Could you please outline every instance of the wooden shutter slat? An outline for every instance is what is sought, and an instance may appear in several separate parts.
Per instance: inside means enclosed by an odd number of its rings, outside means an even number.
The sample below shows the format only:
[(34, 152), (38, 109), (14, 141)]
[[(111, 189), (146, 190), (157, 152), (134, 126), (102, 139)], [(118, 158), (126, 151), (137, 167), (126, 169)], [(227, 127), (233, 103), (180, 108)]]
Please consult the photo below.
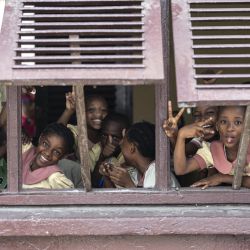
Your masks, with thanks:
[[(250, 74), (216, 74), (218, 75), (214, 74), (203, 74), (201, 75), (196, 75), (193, 77), (197, 79), (214, 78), (218, 79), (229, 78), (249, 78), (250, 76)], [(242, 85), (232, 86), (231, 84), (231, 88), (238, 88), (236, 87), (240, 88), (240, 86), (245, 88), (247, 88), (247, 83), (246, 85)], [(223, 84), (221, 87), (222, 89), (224, 86)], [(224, 85), (226, 86), (228, 85)], [(211, 89), (211, 86), (210, 87)]]
[(191, 39), (196, 40), (215, 40), (219, 39), (223, 40), (240, 39), (250, 39), (250, 35), (212, 35), (214, 36), (208, 35), (203, 36), (195, 35), (197, 36), (192, 36)]
[(202, 59), (207, 58), (250, 58), (250, 54), (198, 54), (200, 55), (196, 54), (198, 55), (193, 55), (193, 58), (204, 58)]
[(210, 12), (235, 12), (233, 13), (238, 12), (250, 12), (250, 8), (199, 8), (193, 9), (195, 8), (190, 8), (190, 12), (205, 12), (203, 11)]
[(210, 44), (206, 45), (193, 45), (192, 48), (195, 49), (207, 49), (211, 48), (211, 49), (215, 48), (215, 49), (219, 48), (217, 49), (226, 48), (250, 48), (250, 44)]
[(97, 47), (81, 48), (74, 48), (64, 47), (60, 48), (56, 47), (52, 47), (48, 48), (30, 48), (32, 49), (26, 48), (27, 49), (23, 48), (16, 49), (16, 51), (21, 52), (31, 53), (34, 52), (87, 52), (97, 52), (102, 51), (100, 52), (122, 51), (136, 51), (145, 49), (142, 47), (111, 47), (103, 47), (95, 48)]
[(250, 26), (203, 26), (199, 27), (192, 27), (189, 29), (194, 30), (198, 30), (202, 31), (209, 30), (249, 30), (250, 28)]
[(200, 3), (249, 3), (249, 1), (247, 0), (188, 0), (187, 2), (191, 4), (192, 3), (197, 3), (195, 4)]
[(200, 64), (198, 65), (194, 64), (194, 68), (202, 68), (204, 69), (213, 68), (211, 69), (216, 68), (220, 68), (218, 69), (225, 68), (250, 68), (250, 64)]
[[(66, 68), (71, 69), (75, 68), (84, 69), (84, 68), (88, 69), (92, 69), (99, 68), (99, 69), (106, 68), (114, 69), (125, 68), (142, 68), (146, 67), (140, 64), (108, 64), (110, 65), (104, 64), (93, 65), (89, 64), (78, 64), (77, 66), (69, 64), (60, 64), (46, 65), (38, 64), (36, 65), (29, 65), (29, 68), (32, 69), (55, 69)], [(24, 65), (16, 65), (12, 67), (18, 69), (25, 69), (28, 67)]]
[[(240, 16), (232, 16), (234, 17), (230, 16), (226, 17), (227, 16), (223, 17), (218, 17), (212, 16), (214, 17), (191, 17), (190, 20), (193, 21), (243, 21), (250, 20), (250, 17)], [(206, 11), (205, 8), (204, 11)]]

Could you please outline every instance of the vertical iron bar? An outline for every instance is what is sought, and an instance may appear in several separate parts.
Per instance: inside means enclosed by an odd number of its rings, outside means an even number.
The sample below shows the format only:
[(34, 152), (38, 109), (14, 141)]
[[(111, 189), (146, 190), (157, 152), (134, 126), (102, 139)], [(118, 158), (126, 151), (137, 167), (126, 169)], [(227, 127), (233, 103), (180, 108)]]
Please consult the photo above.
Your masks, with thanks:
[(247, 154), (250, 141), (250, 105), (248, 105), (246, 110), (245, 117), (243, 133), (242, 133), (239, 147), (237, 157), (236, 163), (234, 176), (232, 188), (235, 189), (240, 189), (242, 181), (242, 177), (244, 169), (244, 168), (246, 165)]

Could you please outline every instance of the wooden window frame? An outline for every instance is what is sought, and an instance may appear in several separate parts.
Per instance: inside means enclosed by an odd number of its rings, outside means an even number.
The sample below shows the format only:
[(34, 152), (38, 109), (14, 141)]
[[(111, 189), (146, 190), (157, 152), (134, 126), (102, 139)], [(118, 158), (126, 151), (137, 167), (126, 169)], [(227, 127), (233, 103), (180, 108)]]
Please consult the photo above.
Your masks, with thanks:
[[(155, 102), (156, 144), (156, 164), (157, 168), (156, 175), (156, 188), (152, 190), (147, 189), (115, 190), (94, 190), (90, 192), (83, 190), (64, 191), (48, 190), (44, 191), (32, 190), (21, 190), (20, 176), (21, 156), (21, 126), (20, 122), (21, 108), (21, 87), (13, 86), (8, 87), (7, 107), (8, 117), (7, 131), (8, 149), (8, 189), (0, 193), (0, 205), (74, 205), (85, 204), (94, 205), (101, 204), (105, 205), (110, 204), (168, 204), (222, 204), (229, 203), (233, 204), (244, 203), (250, 203), (250, 198), (248, 189), (243, 188), (240, 190), (233, 190), (229, 187), (210, 188), (207, 190), (203, 190), (191, 188), (171, 189), (169, 186), (170, 166), (169, 143), (162, 129), (162, 123), (167, 114), (166, 105), (168, 98), (168, 87), (170, 83), (169, 76), (169, 31), (167, 28), (168, 22), (165, 18), (163, 21), (164, 31), (164, 42), (167, 48), (164, 52), (165, 68), (165, 74), (166, 78), (164, 83), (155, 85)], [(163, 6), (162, 11), (169, 14), (168, 5), (166, 1), (162, 0)]]
[(156, 97), (156, 110), (160, 111), (156, 113), (156, 142), (156, 158), (156, 164), (157, 168), (156, 175), (157, 184), (155, 189), (149, 190), (145, 189), (121, 190), (116, 190), (112, 189), (108, 190), (102, 189), (99, 190), (95, 189), (89, 193), (84, 190), (63, 191), (49, 190), (44, 191), (34, 190), (21, 190), (20, 175), (21, 157), (21, 143), (20, 139), (21, 129), (19, 120), (21, 108), (20, 101), (21, 92), (20, 87), (8, 87), (7, 95), (8, 99), (7, 109), (8, 111), (8, 126), (7, 130), (8, 142), (8, 191), (3, 191), (0, 195), (0, 205), (52, 205), (105, 204), (186, 204), (237, 203), (250, 203), (249, 190), (244, 188), (240, 190), (233, 190), (229, 187), (212, 188), (205, 190), (190, 188), (172, 189), (168, 187), (169, 182), (168, 178), (169, 174), (169, 156), (167, 152), (169, 152), (169, 145), (165, 136), (161, 128), (161, 124), (166, 115), (165, 103), (167, 103), (167, 85), (157, 85), (155, 93)]

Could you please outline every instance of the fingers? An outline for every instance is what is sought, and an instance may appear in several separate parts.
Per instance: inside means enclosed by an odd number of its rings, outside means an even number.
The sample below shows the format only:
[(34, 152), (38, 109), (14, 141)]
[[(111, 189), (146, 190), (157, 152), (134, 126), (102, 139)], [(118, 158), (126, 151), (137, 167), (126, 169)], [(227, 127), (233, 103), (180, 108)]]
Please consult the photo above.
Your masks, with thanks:
[(185, 108), (182, 108), (178, 113), (175, 118), (176, 118), (177, 122), (178, 121), (184, 112), (185, 110)]
[(168, 117), (171, 118), (173, 117), (172, 104), (172, 102), (170, 101), (168, 101)]
[(112, 144), (113, 140), (112, 136), (110, 135), (108, 135), (108, 143)]
[(191, 185), (191, 187), (201, 187), (202, 191), (203, 190), (209, 187), (209, 186), (208, 182), (204, 181), (199, 181)]

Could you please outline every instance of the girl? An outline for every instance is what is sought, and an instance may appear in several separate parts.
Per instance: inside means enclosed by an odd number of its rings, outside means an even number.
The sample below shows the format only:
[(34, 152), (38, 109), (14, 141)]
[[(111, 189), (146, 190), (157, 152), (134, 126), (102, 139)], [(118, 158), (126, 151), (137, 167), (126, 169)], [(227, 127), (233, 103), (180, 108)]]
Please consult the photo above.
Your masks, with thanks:
[(70, 180), (66, 178), (57, 165), (58, 161), (63, 158), (66, 154), (70, 153), (73, 148), (74, 142), (74, 138), (72, 132), (66, 127), (62, 124), (56, 123), (52, 123), (45, 128), (40, 136), (38, 145), (36, 148), (32, 146), (31, 148), (24, 153), (22, 159), (23, 166), (22, 174), (23, 188), (43, 188), (52, 189), (73, 188), (74, 186)]
[[(86, 115), (87, 129), (89, 149), (91, 149), (93, 145), (99, 142), (100, 140), (100, 133), (101, 125), (103, 120), (106, 116), (108, 112), (108, 106), (106, 101), (102, 96), (96, 95), (91, 95), (86, 98)], [(75, 102), (75, 96), (73, 92), (71, 92), (66, 94), (66, 108), (62, 115), (61, 116), (58, 121), (58, 123), (63, 123), (61, 124), (67, 125), (71, 117), (75, 112), (76, 107)], [(77, 127), (78, 126), (71, 125), (69, 124), (68, 126), (72, 131), (77, 141), (78, 132)], [(77, 146), (77, 142), (76, 140), (76, 144)]]
[[(243, 124), (245, 112), (245, 107), (239, 106), (227, 106), (225, 107), (220, 107), (219, 112), (218, 119), (216, 126), (220, 136), (220, 141), (213, 141), (212, 143), (204, 142), (202, 148), (198, 150), (195, 156), (189, 159), (186, 158), (185, 153), (185, 139), (192, 137), (202, 137), (207, 133), (214, 133), (212, 129), (207, 127), (211, 120), (211, 117), (205, 121), (199, 122), (183, 127), (179, 132), (174, 153), (174, 164), (175, 172), (177, 175), (181, 175), (200, 169), (214, 167), (219, 173), (202, 180), (192, 185), (194, 187), (201, 186), (205, 188), (209, 186), (215, 186), (224, 183), (232, 183), (234, 171), (234, 166), (237, 155), (241, 135), (243, 128)], [(244, 175), (250, 176), (250, 150), (248, 150), (247, 162)], [(243, 186), (250, 187), (249, 177), (243, 177)]]
[[(123, 139), (121, 143), (121, 150), (125, 160), (126, 165), (135, 167), (138, 171), (138, 183), (137, 187), (150, 188), (155, 188), (155, 127), (153, 124), (146, 122), (141, 122), (133, 125), (129, 129)], [(114, 166), (113, 168), (109, 168), (105, 169), (103, 165), (103, 172), (105, 172), (111, 181), (115, 184), (123, 187), (130, 188), (136, 187), (129, 174), (126, 168), (119, 166)], [(171, 177), (171, 186), (175, 188), (178, 184), (172, 175)]]

